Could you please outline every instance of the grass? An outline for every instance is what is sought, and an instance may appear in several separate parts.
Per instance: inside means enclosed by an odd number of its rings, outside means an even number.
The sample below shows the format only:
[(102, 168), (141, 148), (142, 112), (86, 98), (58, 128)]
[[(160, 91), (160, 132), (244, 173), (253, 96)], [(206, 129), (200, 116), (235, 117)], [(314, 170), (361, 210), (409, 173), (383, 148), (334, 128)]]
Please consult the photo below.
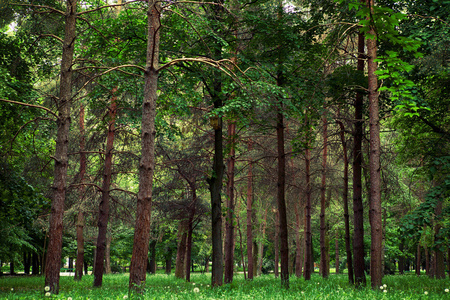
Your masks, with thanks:
[(28, 300), (37, 299), (103, 299), (107, 300), (138, 299), (247, 299), (322, 299), (393, 299), (397, 300), (408, 299), (450, 299), (450, 292), (444, 291), (450, 288), (450, 279), (440, 280), (431, 279), (425, 276), (405, 275), (385, 276), (383, 281), (385, 288), (374, 291), (367, 287), (356, 289), (348, 284), (346, 275), (331, 275), (329, 279), (324, 280), (315, 273), (310, 281), (299, 279), (294, 276), (290, 277), (290, 286), (288, 290), (281, 288), (280, 279), (270, 275), (264, 275), (256, 278), (252, 281), (245, 281), (242, 274), (235, 275), (233, 283), (215, 288), (210, 288), (210, 275), (198, 274), (191, 274), (191, 283), (176, 278), (172, 275), (167, 276), (162, 274), (147, 276), (146, 290), (142, 296), (134, 295), (128, 295), (128, 276), (123, 274), (104, 276), (102, 288), (92, 288), (93, 276), (84, 276), (82, 281), (76, 283), (72, 277), (60, 277), (60, 294), (45, 298), (44, 283), (44, 277), (0, 277), (0, 299), (24, 299)]

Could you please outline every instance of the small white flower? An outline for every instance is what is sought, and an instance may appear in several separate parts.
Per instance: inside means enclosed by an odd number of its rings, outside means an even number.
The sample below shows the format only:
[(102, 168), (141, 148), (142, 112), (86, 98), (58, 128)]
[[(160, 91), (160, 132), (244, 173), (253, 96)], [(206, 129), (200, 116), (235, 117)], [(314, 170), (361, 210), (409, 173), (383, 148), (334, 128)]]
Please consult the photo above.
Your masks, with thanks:
[(193, 282), (192, 285), (195, 285), (197, 283)]
[(123, 299), (128, 299), (128, 297), (129, 296), (125, 295), (124, 294)]
[(50, 291), (50, 286), (45, 286), (44, 290), (47, 292)]
[(45, 295), (46, 297), (50, 297), (51, 295), (51, 293), (50, 292), (46, 292)]
[(446, 293), (449, 293), (450, 291), (448, 288), (444, 290)]
[(14, 288), (11, 288), (11, 291), (14, 291)]
[(384, 293), (387, 293), (387, 290), (383, 290)]
[(194, 288), (194, 290), (192, 290), (196, 293), (198, 293), (200, 291), (199, 288)]
[(428, 292), (426, 291), (423, 293), (426, 295), (428, 295)]
[(67, 300), (72, 300), (72, 297), (68, 297)]
[(382, 287), (387, 288), (387, 285), (385, 284), (382, 285), (384, 286)]
[(384, 287), (382, 286), (380, 286), (380, 288), (382, 291)]

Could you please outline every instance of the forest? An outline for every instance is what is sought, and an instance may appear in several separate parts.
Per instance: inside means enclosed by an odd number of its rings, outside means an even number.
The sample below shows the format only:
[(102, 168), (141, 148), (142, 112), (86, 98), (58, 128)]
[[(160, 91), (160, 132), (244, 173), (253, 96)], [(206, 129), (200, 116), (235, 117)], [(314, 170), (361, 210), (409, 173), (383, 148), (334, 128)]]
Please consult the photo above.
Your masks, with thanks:
[(351, 286), (383, 292), (384, 277), (397, 274), (431, 278), (430, 285), (449, 280), (450, 265), (450, 0), (395, 1), (391, 0), (160, 0), (1, 0), (0, 7), (0, 290), (2, 277), (18, 273), (41, 275), (40, 288), (50, 295), (59, 295), (62, 272), (73, 271), (74, 282), (89, 279), (89, 286), (100, 288), (109, 274), (125, 274), (129, 293), (142, 294), (151, 287), (150, 274), (164, 273), (189, 284), (195, 274), (207, 274), (211, 289), (231, 285), (238, 277), (253, 282), (268, 274), (276, 279), (278, 287), (287, 290), (301, 278), (303, 283), (338, 276)]

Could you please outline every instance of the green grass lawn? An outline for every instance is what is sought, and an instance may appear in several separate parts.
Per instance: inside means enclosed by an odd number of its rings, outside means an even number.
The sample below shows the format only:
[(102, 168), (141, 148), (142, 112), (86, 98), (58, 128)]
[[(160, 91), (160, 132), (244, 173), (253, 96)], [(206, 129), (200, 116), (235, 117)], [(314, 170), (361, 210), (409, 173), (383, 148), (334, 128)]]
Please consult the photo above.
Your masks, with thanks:
[(215, 288), (210, 288), (210, 275), (196, 274), (191, 274), (192, 282), (188, 283), (183, 280), (176, 279), (173, 275), (168, 276), (161, 274), (147, 276), (146, 292), (142, 296), (128, 295), (128, 275), (104, 275), (103, 288), (92, 288), (93, 276), (84, 276), (82, 282), (75, 282), (72, 277), (61, 277), (60, 286), (60, 294), (45, 298), (44, 283), (44, 277), (0, 277), (0, 299), (98, 299), (231, 299), (361, 299), (393, 299), (397, 300), (408, 299), (450, 299), (450, 293), (445, 291), (450, 289), (450, 280), (433, 280), (425, 276), (405, 275), (386, 276), (382, 281), (387, 287), (373, 292), (369, 287), (356, 289), (348, 284), (346, 275), (331, 275), (329, 279), (325, 280), (315, 273), (310, 281), (299, 279), (294, 276), (290, 278), (290, 290), (281, 289), (280, 279), (270, 275), (265, 275), (258, 277), (252, 281), (245, 281), (242, 274), (235, 275), (234, 283)]

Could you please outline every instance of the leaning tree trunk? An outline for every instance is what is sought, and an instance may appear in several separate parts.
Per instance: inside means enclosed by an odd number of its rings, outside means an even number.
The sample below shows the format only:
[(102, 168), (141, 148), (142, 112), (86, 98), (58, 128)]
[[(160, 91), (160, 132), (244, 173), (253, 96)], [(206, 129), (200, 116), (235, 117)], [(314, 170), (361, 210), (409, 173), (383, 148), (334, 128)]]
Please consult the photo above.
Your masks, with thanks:
[[(380, 136), (379, 113), (377, 76), (375, 74), (377, 67), (376, 59), (377, 57), (377, 45), (375, 37), (376, 35), (375, 29), (371, 27), (368, 33), (374, 37), (367, 38), (368, 68), (369, 111), (370, 137), (370, 155), (369, 159), (370, 179), (370, 201), (371, 231), (371, 269), (370, 267), (372, 289), (377, 289), (382, 283), (382, 242), (383, 230), (382, 225), (381, 190), (380, 157)], [(371, 12), (371, 17), (373, 14), (374, 0), (367, 0), (367, 4)]]
[(99, 206), (98, 229), (97, 245), (94, 276), (94, 287), (98, 287), (102, 286), (102, 281), (104, 270), (105, 254), (107, 243), (107, 226), (109, 218), (109, 211), (110, 207), (109, 203), (110, 195), (110, 188), (112, 176), (112, 166), (113, 150), (115, 134), (115, 122), (117, 110), (116, 101), (118, 97), (114, 94), (117, 92), (117, 88), (113, 88), (112, 93), (111, 104), (109, 108), (109, 114), (108, 130), (105, 153), (104, 171), (102, 189), (102, 197)]
[[(361, 91), (357, 91), (355, 103), (355, 127), (354, 134), (353, 157), (353, 199), (354, 221), (354, 239), (353, 244), (355, 285), (361, 286), (366, 284), (366, 280), (364, 266), (364, 217), (362, 193), (362, 149), (363, 127), (363, 95)], [(364, 54), (365, 48), (364, 34), (358, 34), (358, 57), (357, 70), (364, 73), (364, 64), (365, 56)]]
[(80, 157), (79, 180), (81, 185), (79, 189), (80, 197), (80, 205), (79, 210), (77, 216), (76, 226), (77, 238), (77, 254), (74, 280), (81, 280), (83, 275), (84, 253), (84, 237), (83, 233), (84, 223), (84, 209), (82, 205), (85, 191), (84, 181), (84, 177), (86, 172), (86, 165), (87, 163), (85, 149), (85, 128), (84, 124), (85, 120), (85, 112), (84, 105), (81, 105), (80, 110), (79, 120), (80, 140)]
[(326, 199), (326, 173), (327, 151), (327, 145), (328, 141), (327, 130), (327, 120), (325, 116), (323, 119), (323, 146), (322, 167), (321, 190), (321, 202), (320, 225), (320, 271), (323, 278), (328, 278), (329, 272), (327, 265), (327, 261), (329, 253), (326, 250), (326, 237), (327, 229), (325, 217)]
[(72, 70), (76, 33), (76, 14), (77, 0), (66, 0), (65, 27), (65, 33), (63, 43), (63, 51), (61, 61), (60, 88), (59, 93), (58, 106), (57, 133), (55, 149), (55, 163), (52, 201), (50, 219), (49, 241), (47, 250), (47, 254), (45, 270), (45, 286), (50, 287), (50, 293), (55, 294), (59, 294), (59, 284), (62, 249), (63, 221), (68, 162), (68, 142), (70, 123), (70, 113), (72, 82)]
[(145, 82), (142, 109), (141, 142), (141, 157), (139, 165), (139, 189), (137, 203), (137, 211), (132, 255), (130, 269), (129, 289), (133, 289), (139, 292), (143, 291), (146, 278), (146, 269), (150, 234), (152, 199), (152, 186), (155, 163), (155, 136), (156, 132), (155, 127), (156, 106), (158, 75), (158, 62), (159, 58), (161, 2), (153, 0), (148, 0), (148, 37), (146, 65), (144, 75)]
[(235, 242), (234, 244), (235, 237), (234, 234), (235, 233), (234, 218), (235, 213), (234, 186), (235, 148), (236, 122), (231, 120), (228, 126), (228, 136), (230, 147), (230, 158), (228, 159), (227, 178), (227, 209), (225, 229), (226, 230), (225, 237), (225, 262), (224, 283), (230, 283), (233, 281), (234, 261), (234, 256), (233, 258)]
[(344, 167), (344, 174), (343, 199), (344, 213), (345, 235), (345, 243), (347, 259), (348, 271), (348, 278), (350, 283), (352, 284), (354, 283), (353, 266), (352, 251), (351, 253), (350, 233), (349, 215), (348, 204), (348, 163), (347, 148), (347, 144), (345, 140), (345, 128), (342, 122), (337, 121), (340, 127), (340, 136), (343, 149)]

